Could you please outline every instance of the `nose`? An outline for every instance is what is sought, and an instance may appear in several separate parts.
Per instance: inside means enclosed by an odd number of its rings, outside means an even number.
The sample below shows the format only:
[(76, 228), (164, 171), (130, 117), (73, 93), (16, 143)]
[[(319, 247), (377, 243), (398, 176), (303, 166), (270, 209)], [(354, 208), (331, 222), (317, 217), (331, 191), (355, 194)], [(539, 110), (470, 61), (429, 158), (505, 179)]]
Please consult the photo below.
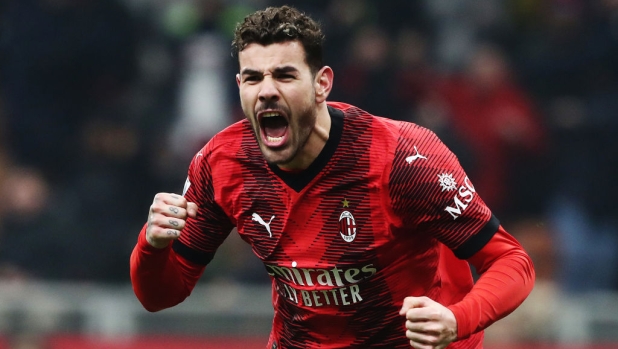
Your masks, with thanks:
[(260, 90), (258, 96), (259, 100), (264, 103), (275, 102), (279, 100), (280, 94), (278, 89), (271, 75), (265, 75), (260, 85)]

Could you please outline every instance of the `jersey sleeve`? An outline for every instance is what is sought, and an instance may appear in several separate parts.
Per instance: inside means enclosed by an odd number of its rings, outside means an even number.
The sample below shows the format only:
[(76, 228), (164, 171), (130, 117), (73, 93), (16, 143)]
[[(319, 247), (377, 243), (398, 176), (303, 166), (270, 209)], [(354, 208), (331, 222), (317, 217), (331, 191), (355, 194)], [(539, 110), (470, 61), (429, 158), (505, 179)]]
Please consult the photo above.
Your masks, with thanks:
[(480, 272), (480, 277), (470, 292), (459, 302), (448, 306), (455, 316), (457, 320), (458, 339), (463, 339), (486, 328), (496, 321), (508, 315), (522, 303), (533, 289), (535, 280), (535, 270), (531, 259), (514, 237), (509, 234), (500, 226), (498, 231), (483, 248), (467, 260)]
[(195, 285), (205, 269), (203, 265), (194, 264), (178, 256), (169, 246), (160, 250), (149, 245), (146, 239), (146, 233), (147, 225), (145, 224), (138, 236), (138, 241), (132, 252), (130, 260), (130, 274), (132, 286), (135, 294), (146, 310), (153, 312), (168, 308), (179, 304), (190, 295)]
[(227, 237), (233, 228), (233, 224), (216, 201), (213, 183), (213, 164), (215, 156), (213, 156), (213, 139), (193, 158), (189, 167), (188, 176), (183, 191), (183, 196), (190, 202), (197, 203), (198, 209), (196, 218), (189, 218), (181, 235), (172, 245), (173, 250), (179, 255), (191, 262), (202, 265), (207, 265), (212, 259), (217, 249)]
[(402, 225), (420, 234), (429, 234), (450, 248), (458, 258), (465, 259), (475, 254), (488, 242), (498, 229), (499, 223), (481, 198), (453, 152), (431, 131), (411, 123), (401, 123), (398, 139), (389, 180), (390, 195), (394, 212), (401, 220)]

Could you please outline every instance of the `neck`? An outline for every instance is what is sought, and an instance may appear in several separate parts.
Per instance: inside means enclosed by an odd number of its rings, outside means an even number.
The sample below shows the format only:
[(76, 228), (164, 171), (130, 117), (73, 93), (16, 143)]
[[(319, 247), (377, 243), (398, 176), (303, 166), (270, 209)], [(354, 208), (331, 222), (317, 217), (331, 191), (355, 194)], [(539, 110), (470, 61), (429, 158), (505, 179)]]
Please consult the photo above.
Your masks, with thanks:
[(297, 170), (305, 170), (316, 159), (324, 147), (329, 137), (331, 125), (331, 119), (328, 111), (327, 104), (324, 102), (319, 104), (316, 119), (315, 125), (304, 146), (299, 151), (293, 161), (284, 165), (278, 165), (281, 169), (290, 171)]

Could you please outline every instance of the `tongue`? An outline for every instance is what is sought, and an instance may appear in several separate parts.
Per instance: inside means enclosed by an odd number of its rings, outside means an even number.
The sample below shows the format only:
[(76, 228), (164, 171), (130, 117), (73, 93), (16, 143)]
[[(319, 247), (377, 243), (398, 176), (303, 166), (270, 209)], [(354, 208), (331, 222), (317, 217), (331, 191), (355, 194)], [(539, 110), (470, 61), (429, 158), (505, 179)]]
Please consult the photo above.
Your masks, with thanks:
[(282, 126), (271, 127), (273, 126), (268, 126), (264, 128), (266, 135), (270, 137), (280, 137), (284, 135), (287, 128), (287, 125), (280, 125)]

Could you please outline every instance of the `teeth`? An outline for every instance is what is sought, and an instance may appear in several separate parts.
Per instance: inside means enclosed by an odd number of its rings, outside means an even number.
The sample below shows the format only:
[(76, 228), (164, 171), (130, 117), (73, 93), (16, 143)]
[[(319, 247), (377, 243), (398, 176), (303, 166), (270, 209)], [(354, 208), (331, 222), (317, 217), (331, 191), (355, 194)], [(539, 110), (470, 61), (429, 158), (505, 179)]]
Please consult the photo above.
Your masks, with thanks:
[(264, 117), (270, 117), (279, 116), (280, 114), (276, 112), (267, 112), (261, 115)]
[(284, 138), (282, 137), (275, 137), (267, 136), (267, 140), (270, 142), (278, 142), (282, 140)]

